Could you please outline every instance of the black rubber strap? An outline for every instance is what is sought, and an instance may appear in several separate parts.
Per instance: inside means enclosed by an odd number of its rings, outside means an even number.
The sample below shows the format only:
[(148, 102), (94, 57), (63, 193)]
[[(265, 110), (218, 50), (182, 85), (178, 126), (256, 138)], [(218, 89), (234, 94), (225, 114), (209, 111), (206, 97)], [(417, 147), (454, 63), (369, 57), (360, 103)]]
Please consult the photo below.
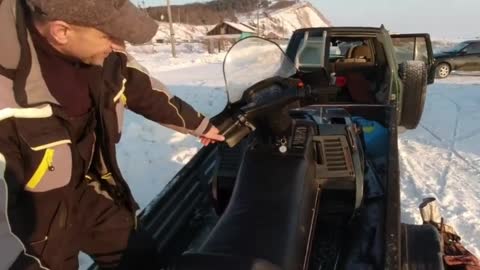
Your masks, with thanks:
[(15, 76), (16, 70), (12, 69), (8, 69), (0, 65), (0, 75), (1, 75), (10, 79), (13, 80), (15, 79)]

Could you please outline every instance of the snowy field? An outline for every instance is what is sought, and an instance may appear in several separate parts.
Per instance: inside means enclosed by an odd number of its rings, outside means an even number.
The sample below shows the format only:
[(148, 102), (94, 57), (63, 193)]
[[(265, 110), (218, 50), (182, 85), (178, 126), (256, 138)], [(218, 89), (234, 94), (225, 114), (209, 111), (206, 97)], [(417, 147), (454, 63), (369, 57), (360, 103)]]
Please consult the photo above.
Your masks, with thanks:
[[(415, 130), (402, 133), (399, 138), (401, 173), (402, 222), (410, 223), (422, 223), (417, 207), (423, 198), (432, 196), (438, 199), (446, 221), (457, 229), (468, 249), (480, 256), (480, 85), (480, 73), (469, 74), (454, 74), (445, 80), (437, 80), (435, 84), (429, 87), (425, 110), (420, 126)], [(196, 138), (171, 131), (132, 113), (128, 113), (121, 142), (118, 151), (120, 166), (132, 189), (134, 195), (142, 207), (146, 206), (149, 202), (190, 159), (202, 147)], [(149, 69), (152, 75), (166, 84), (172, 92), (208, 116), (213, 116), (221, 111), (226, 103), (222, 70), (222, 61), (225, 53), (210, 55), (204, 52), (199, 46), (185, 45), (178, 48), (179, 52), (178, 58), (174, 59), (170, 57), (168, 45), (157, 45), (153, 46), (130, 48), (130, 51), (140, 63)], [(86, 266), (87, 259), (82, 255), (81, 260), (82, 268)]]
[(456, 73), (444, 80), (437, 80), (435, 84), (430, 86), (425, 108), (420, 125), (416, 130), (406, 132), (400, 136), (399, 140), (401, 171), (401, 183), (402, 221), (409, 223), (420, 223), (421, 219), (417, 209), (422, 197), (432, 196), (438, 199), (446, 222), (454, 226), (457, 230), (468, 248), (476, 254), (480, 256), (480, 73)]

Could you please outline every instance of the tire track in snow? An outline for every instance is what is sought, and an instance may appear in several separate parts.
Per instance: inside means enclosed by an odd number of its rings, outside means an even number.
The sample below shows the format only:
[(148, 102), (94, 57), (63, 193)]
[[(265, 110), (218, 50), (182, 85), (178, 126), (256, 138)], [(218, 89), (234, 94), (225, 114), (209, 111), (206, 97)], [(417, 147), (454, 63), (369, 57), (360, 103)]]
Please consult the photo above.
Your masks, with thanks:
[[(455, 128), (454, 126), (452, 141), (450, 142), (448, 150), (450, 151), (448, 159), (449, 160), (449, 164), (442, 175), (442, 179), (444, 180), (445, 185), (442, 185), (442, 194), (445, 194), (445, 191), (448, 180), (448, 174), (450, 171), (452, 166), (451, 164), (455, 156), (457, 158), (461, 161), (478, 176), (480, 176), (480, 167), (476, 166), (470, 162), (461, 154), (459, 152), (456, 148), (456, 144), (462, 140), (466, 140), (475, 136), (480, 132), (480, 128), (475, 130), (464, 136), (460, 137), (458, 135), (461, 111), (462, 111), (462, 106), (456, 101), (452, 98), (443, 94), (438, 94), (450, 102), (455, 105), (456, 110), (455, 123)], [(437, 138), (432, 131), (431, 135)], [(471, 185), (470, 185), (474, 190), (478, 190)]]
[(439, 95), (441, 96), (454, 104), (456, 111), (454, 128), (453, 129), (453, 133), (452, 140), (450, 141), (447, 149), (449, 151), (447, 159), (447, 165), (442, 172), (442, 173), (439, 180), (441, 186), (440, 193), (440, 194), (445, 195), (446, 187), (448, 183), (448, 175), (451, 169), (454, 155), (455, 148), (457, 137), (460, 119), (459, 117), (461, 110), (461, 108), (458, 103), (453, 100), (450, 98), (443, 95)]
[[(404, 186), (408, 188), (418, 196), (416, 197), (421, 197), (421, 193), (418, 188), (416, 182), (414, 181), (414, 177), (413, 172), (415, 172), (416, 171), (413, 165), (403, 151), (401, 152), (400, 153), (400, 159), (402, 160), (401, 165), (405, 168), (401, 168), (401, 169), (404, 174), (404, 178), (409, 182)], [(408, 146), (408, 141), (406, 141), (402, 143), (402, 147)], [(401, 183), (402, 185), (405, 183)]]
[(476, 129), (474, 129), (474, 130), (470, 132), (465, 135), (458, 138), (457, 141), (458, 142), (466, 140), (472, 138), (480, 133), (480, 128)]
[[(478, 218), (480, 214), (479, 198), (480, 190), (480, 153), (478, 149), (476, 139), (480, 132), (478, 117), (470, 117), (479, 111), (475, 101), (480, 97), (474, 89), (447, 85), (435, 85), (428, 98), (434, 97), (435, 102), (430, 102), (424, 111), (426, 118), (419, 124), (420, 129), (411, 133), (405, 137), (399, 140), (401, 167), (402, 218), (403, 222), (421, 222), (418, 212), (418, 203), (422, 197), (432, 195), (437, 198), (442, 209), (442, 213), (447, 222), (455, 227), (463, 239), (466, 247), (475, 254), (480, 255), (479, 243), (480, 225)], [(450, 103), (456, 107), (451, 107)]]
[[(444, 169), (439, 180), (441, 181), (441, 194), (445, 194), (445, 191), (448, 184), (448, 175), (452, 169), (452, 163), (455, 157), (457, 158), (473, 171), (475, 175), (480, 176), (480, 168), (471, 162), (461, 154), (456, 148), (456, 144), (461, 141), (469, 139), (477, 135), (480, 131), (480, 129), (477, 129), (464, 136), (459, 137), (459, 129), (460, 117), (462, 109), (461, 105), (452, 98), (442, 94), (437, 94), (450, 102), (454, 105), (456, 109), (455, 122), (454, 126), (452, 139), (449, 143), (448, 148), (449, 153), (447, 159), (449, 164)], [(444, 142), (444, 140), (434, 132), (427, 127), (423, 125), (420, 126), (436, 139), (440, 141), (440, 142)], [(476, 191), (477, 189), (472, 186)]]
[(414, 224), (417, 223), (418, 214), (416, 205), (420, 202), (413, 198), (422, 198), (423, 194), (415, 179), (416, 166), (412, 162), (409, 157), (410, 152), (414, 150), (410, 144), (409, 140), (400, 140), (399, 146), (401, 181), (400, 180), (401, 194), (400, 194), (402, 209), (401, 214), (402, 222), (410, 223)]
[(435, 134), (435, 132), (434, 132), (426, 126), (422, 124), (420, 124), (421, 129), (422, 128), (433, 137), (438, 140), (438, 141), (443, 143), (445, 141), (442, 138)]
[(452, 152), (454, 155), (456, 157), (466, 164), (472, 171), (474, 171), (476, 175), (480, 177), (480, 168), (471, 162), (457, 151), (458, 150), (453, 150)]

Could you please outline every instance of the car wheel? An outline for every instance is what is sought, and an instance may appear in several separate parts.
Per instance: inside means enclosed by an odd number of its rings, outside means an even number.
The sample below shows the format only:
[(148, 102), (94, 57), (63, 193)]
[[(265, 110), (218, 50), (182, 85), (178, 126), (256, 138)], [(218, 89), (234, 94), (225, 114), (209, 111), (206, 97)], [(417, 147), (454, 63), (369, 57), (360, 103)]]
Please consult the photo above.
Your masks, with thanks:
[(445, 63), (440, 63), (436, 68), (436, 73), (437, 77), (442, 79), (448, 77), (451, 71), (451, 68), (449, 64)]
[(415, 129), (419, 123), (423, 112), (425, 102), (427, 86), (427, 69), (425, 63), (421, 61), (407, 61), (401, 64), (400, 63), (399, 72), (403, 86), (402, 105), (402, 109), (400, 121), (400, 125), (408, 129)]

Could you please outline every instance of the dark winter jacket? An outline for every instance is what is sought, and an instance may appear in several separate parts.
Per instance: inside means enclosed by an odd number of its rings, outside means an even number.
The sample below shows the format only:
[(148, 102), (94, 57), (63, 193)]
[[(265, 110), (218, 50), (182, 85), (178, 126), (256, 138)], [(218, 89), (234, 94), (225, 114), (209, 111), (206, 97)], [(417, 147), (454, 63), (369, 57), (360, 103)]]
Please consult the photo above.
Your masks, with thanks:
[[(0, 246), (2, 250), (0, 257), (0, 269), (7, 269), (20, 255), (40, 263), (41, 252), (48, 252), (48, 236), (68, 224), (69, 210), (61, 204), (49, 203), (55, 196), (68, 200), (70, 192), (74, 192), (77, 185), (86, 178), (98, 177), (108, 183), (110, 188), (109, 195), (119, 204), (124, 204), (134, 213), (138, 208), (125, 181), (122, 176), (116, 160), (115, 144), (119, 142), (122, 129), (124, 108), (127, 108), (154, 121), (178, 131), (198, 136), (206, 132), (212, 126), (206, 118), (180, 99), (168, 93), (165, 86), (155, 80), (127, 54), (117, 52), (110, 55), (106, 60), (103, 67), (82, 67), (83, 85), (77, 85), (71, 88), (88, 90), (88, 94), (75, 92), (80, 105), (65, 107), (65, 96), (58, 92), (58, 85), (68, 88), (68, 84), (51, 82), (55, 75), (50, 73), (43, 63), (38, 44), (34, 43), (31, 32), (26, 26), (25, 13), (20, 3), (15, 0), (0, 0)], [(42, 243), (41, 248), (34, 247), (38, 243)], [(53, 86), (57, 91), (50, 91)]]

